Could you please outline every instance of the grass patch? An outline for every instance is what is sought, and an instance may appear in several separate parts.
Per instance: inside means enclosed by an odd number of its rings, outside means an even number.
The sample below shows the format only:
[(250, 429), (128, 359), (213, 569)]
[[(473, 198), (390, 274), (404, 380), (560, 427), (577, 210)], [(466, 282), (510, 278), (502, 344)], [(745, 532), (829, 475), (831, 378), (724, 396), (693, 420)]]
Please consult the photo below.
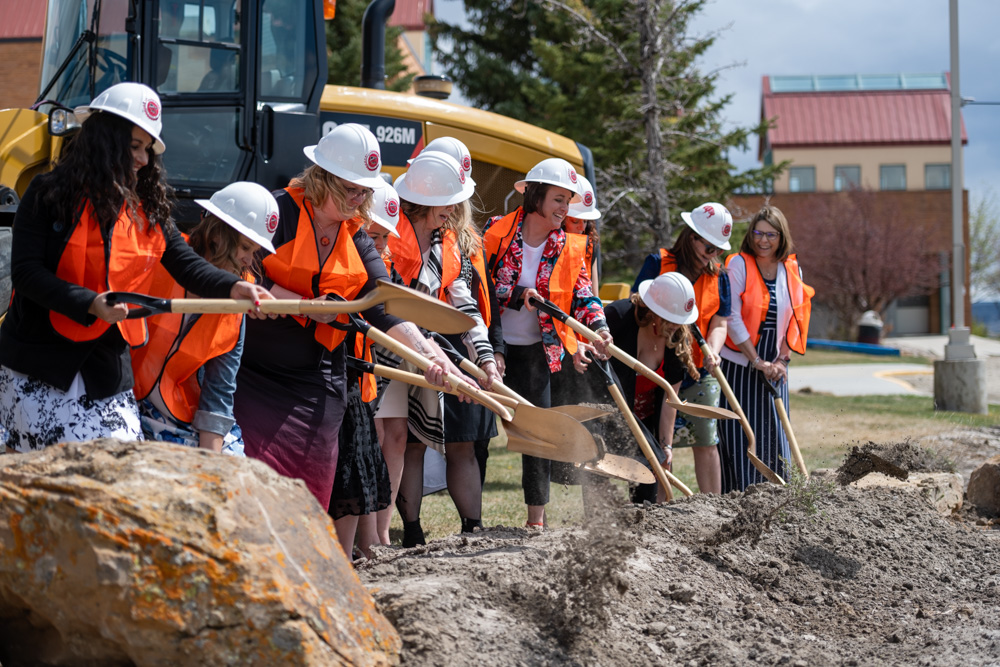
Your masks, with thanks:
[[(934, 411), (932, 398), (909, 395), (841, 397), (792, 394), (790, 414), (795, 435), (809, 470), (838, 467), (851, 446), (869, 442), (899, 442), (905, 439), (938, 433), (957, 427), (982, 427), (1000, 424), (1000, 405), (991, 405), (989, 415)], [(521, 486), (521, 456), (506, 450), (502, 439), (496, 439), (491, 446), (483, 499), (483, 520), (485, 525), (524, 526), (526, 513)], [(439, 538), (460, 532), (460, 519), (446, 490), (424, 497), (421, 518), (428, 539)], [(583, 518), (581, 488), (577, 486), (552, 485), (546, 514), (550, 527), (581, 524)], [(697, 490), (691, 449), (675, 449), (673, 472), (693, 490)], [(399, 544), (402, 534), (401, 523), (397, 513), (393, 519), (391, 535), (394, 543)]]
[(922, 356), (887, 356), (823, 349), (808, 349), (806, 354), (802, 356), (795, 354), (792, 359), (792, 366), (836, 365), (841, 364), (907, 363), (914, 364), (931, 365), (933, 360)]

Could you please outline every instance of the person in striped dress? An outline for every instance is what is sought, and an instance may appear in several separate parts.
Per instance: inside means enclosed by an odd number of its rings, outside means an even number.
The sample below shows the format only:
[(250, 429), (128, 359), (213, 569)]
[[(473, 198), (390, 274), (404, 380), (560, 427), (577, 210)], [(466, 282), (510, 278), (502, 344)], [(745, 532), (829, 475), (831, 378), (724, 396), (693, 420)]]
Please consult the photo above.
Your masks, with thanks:
[[(803, 283), (786, 218), (777, 207), (765, 206), (752, 220), (739, 252), (728, 258), (727, 265), (731, 286), (732, 307), (726, 344), (721, 353), (723, 372), (750, 423), (756, 439), (756, 455), (769, 467), (787, 481), (790, 457), (789, 444), (764, 381), (777, 383), (783, 403), (788, 411), (788, 366), (792, 350), (804, 355), (813, 289)], [(722, 467), (722, 492), (741, 491), (751, 484), (764, 483), (764, 477), (753, 467), (746, 454), (747, 440), (738, 420), (720, 420), (720, 451)], [(733, 409), (724, 396), (720, 407)]]

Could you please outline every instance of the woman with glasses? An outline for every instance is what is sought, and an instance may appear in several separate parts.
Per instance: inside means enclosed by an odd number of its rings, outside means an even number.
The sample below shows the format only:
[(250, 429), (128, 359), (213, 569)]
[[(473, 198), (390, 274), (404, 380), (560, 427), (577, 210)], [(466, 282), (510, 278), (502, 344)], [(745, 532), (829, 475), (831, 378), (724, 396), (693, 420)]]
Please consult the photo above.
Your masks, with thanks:
[[(642, 282), (668, 272), (677, 271), (693, 282), (699, 314), (695, 325), (699, 328), (713, 354), (706, 358), (698, 345), (693, 348), (694, 361), (699, 370), (699, 379), (685, 378), (679, 395), (682, 400), (701, 405), (718, 406), (721, 392), (718, 382), (711, 375), (711, 371), (719, 362), (718, 356), (726, 340), (728, 318), (730, 314), (730, 290), (727, 275), (721, 268), (720, 253), (731, 248), (729, 240), (732, 230), (732, 215), (719, 203), (705, 203), (692, 211), (680, 214), (685, 225), (670, 250), (662, 249), (648, 257), (631, 291), (636, 292)], [(721, 493), (721, 473), (716, 420), (678, 414), (673, 443), (674, 448), (692, 447), (699, 491), (706, 493)], [(656, 485), (648, 485), (648, 489), (642, 486), (637, 500), (651, 498)]]
[[(805, 353), (813, 289), (803, 283), (786, 219), (780, 210), (772, 206), (766, 206), (753, 217), (738, 254), (730, 256), (727, 263), (733, 294), (728, 336), (723, 350), (721, 367), (749, 421), (756, 438), (756, 455), (772, 470), (787, 480), (787, 463), (790, 459), (789, 445), (770, 397), (762, 382), (778, 382), (781, 398), (788, 410), (787, 374), (791, 351)], [(724, 493), (766, 481), (746, 457), (747, 440), (737, 420), (727, 420), (721, 427), (722, 486)], [(724, 398), (722, 407), (731, 408)]]
[[(235, 396), (235, 418), (242, 428), (247, 456), (264, 461), (284, 476), (302, 479), (324, 509), (329, 508), (337, 465), (340, 431), (347, 404), (344, 330), (335, 326), (348, 322), (345, 315), (318, 314), (259, 321), (260, 327), (248, 323)], [(379, 143), (365, 126), (345, 122), (323, 137), (317, 145), (302, 149), (312, 165), (292, 180), (287, 188), (274, 192), (281, 218), (275, 221), (273, 241), (275, 252), (264, 258), (257, 279), (279, 299), (359, 299), (375, 288), (377, 279), (387, 279), (385, 265), (364, 227), (370, 224), (374, 188), (383, 188)], [(360, 313), (373, 326), (435, 361), (424, 374), (428, 381), (441, 386), (444, 371), (458, 372), (433, 342), (426, 340), (414, 324), (386, 314), (381, 304)]]

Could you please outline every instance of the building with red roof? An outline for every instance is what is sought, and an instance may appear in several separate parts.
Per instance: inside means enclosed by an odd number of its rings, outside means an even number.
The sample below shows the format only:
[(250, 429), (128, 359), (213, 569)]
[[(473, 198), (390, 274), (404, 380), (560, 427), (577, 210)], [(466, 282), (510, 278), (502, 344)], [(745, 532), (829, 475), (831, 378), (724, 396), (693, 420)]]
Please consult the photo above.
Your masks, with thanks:
[(3, 19), (0, 23), (0, 62), (4, 63), (0, 71), (0, 108), (25, 108), (34, 103), (38, 95), (42, 52), (42, 41), (47, 1), (0, 0), (0, 15)]

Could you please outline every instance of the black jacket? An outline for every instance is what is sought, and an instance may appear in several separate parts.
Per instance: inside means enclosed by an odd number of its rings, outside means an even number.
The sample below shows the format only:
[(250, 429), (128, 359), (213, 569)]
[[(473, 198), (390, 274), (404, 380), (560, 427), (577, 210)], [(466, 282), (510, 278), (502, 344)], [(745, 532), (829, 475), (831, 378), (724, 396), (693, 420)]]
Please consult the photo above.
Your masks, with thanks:
[[(73, 221), (64, 220), (42, 202), (42, 196), (51, 173), (34, 178), (19, 205), (13, 226), (12, 279), (14, 294), (9, 311), (0, 330), (0, 365), (45, 382), (63, 391), (67, 391), (77, 373), (82, 375), (90, 399), (103, 399), (132, 388), (134, 383), (128, 346), (117, 327), (113, 326), (97, 339), (84, 342), (74, 342), (58, 334), (50, 323), (49, 312), (53, 310), (87, 326), (97, 319), (87, 311), (97, 294), (91, 290), (62, 280), (56, 276), (58, 263), (73, 229)], [(227, 298), (233, 285), (238, 279), (235, 275), (216, 268), (195, 253), (174, 228), (166, 237), (166, 249), (161, 260), (163, 265), (185, 289), (208, 298)]]

